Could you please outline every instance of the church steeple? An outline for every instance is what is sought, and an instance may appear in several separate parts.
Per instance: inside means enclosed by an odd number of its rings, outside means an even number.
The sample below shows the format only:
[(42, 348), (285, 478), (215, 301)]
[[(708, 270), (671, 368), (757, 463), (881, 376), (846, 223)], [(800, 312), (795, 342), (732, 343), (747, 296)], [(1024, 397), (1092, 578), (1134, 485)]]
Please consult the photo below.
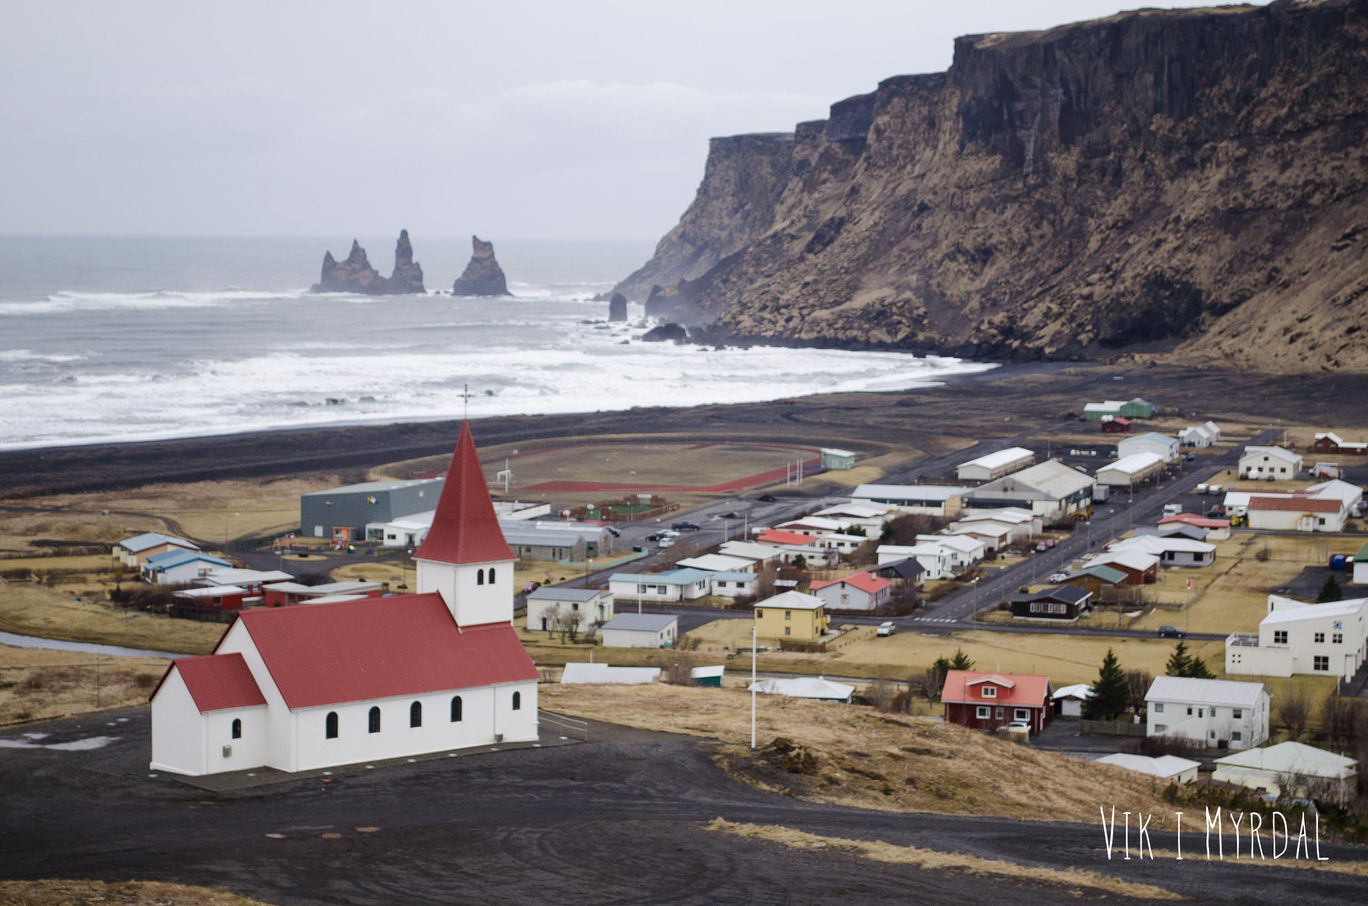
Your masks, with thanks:
[(420, 593), (436, 592), (441, 594), (460, 626), (513, 620), (513, 554), (500, 529), (468, 423), (463, 424), (428, 535), (415, 556), (417, 563), (417, 586)]

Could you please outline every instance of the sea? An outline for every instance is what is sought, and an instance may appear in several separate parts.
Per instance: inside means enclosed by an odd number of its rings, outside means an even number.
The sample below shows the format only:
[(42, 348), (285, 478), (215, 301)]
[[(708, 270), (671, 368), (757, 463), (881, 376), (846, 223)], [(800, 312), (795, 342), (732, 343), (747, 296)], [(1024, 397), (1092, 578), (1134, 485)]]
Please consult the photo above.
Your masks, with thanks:
[[(559, 414), (644, 407), (767, 401), (820, 392), (907, 390), (994, 366), (959, 359), (898, 353), (752, 346), (743, 349), (641, 341), (649, 325), (641, 305), (630, 305), (627, 323), (609, 323), (603, 294), (650, 256), (649, 242), (495, 239), (496, 255), (508, 278), (510, 298), (457, 298), (449, 290), (470, 256), (469, 239), (412, 239), (430, 294), (386, 297), (310, 293), (326, 249), (340, 260), (349, 250), (350, 238), (30, 236), (0, 236), (0, 449), (25, 449), (237, 433), (257, 430), (529, 414)], [(387, 276), (393, 265), (394, 238), (360, 237), (373, 266)]]

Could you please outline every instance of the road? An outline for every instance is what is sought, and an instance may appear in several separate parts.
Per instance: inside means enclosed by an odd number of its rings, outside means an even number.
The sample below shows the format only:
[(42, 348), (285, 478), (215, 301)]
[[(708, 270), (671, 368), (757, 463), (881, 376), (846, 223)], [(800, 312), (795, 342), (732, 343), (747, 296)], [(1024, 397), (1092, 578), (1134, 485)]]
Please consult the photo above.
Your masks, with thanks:
[[(1057, 869), (1076, 868), (1163, 887), (1194, 902), (1336, 904), (1362, 900), (1362, 877), (1236, 862), (1227, 836), (1224, 862), (1197, 858), (1200, 841), (1184, 834), (1185, 861), (1107, 860), (1098, 815), (1040, 817), (1076, 819), (1071, 823), (871, 811), (813, 803), (740, 784), (720, 771), (705, 740), (593, 726), (592, 742), (334, 772), (330, 784), (308, 778), (236, 793), (208, 793), (147, 772), (148, 711), (145, 707), (41, 726), (48, 743), (109, 736), (108, 746), (86, 751), (6, 748), (0, 762), (0, 879), (60, 877), (159, 880), (222, 887), (281, 906), (483, 903), (748, 904), (943, 902), (994, 905), (1132, 901), (1091, 888), (862, 860), (838, 852), (796, 850), (707, 831), (704, 826), (715, 818), (792, 827), (818, 834), (951, 851)], [(1320, 852), (1336, 862), (1363, 862), (1365, 850), (1323, 843)], [(1175, 850), (1177, 840), (1163, 832), (1152, 835), (1154, 850)]]

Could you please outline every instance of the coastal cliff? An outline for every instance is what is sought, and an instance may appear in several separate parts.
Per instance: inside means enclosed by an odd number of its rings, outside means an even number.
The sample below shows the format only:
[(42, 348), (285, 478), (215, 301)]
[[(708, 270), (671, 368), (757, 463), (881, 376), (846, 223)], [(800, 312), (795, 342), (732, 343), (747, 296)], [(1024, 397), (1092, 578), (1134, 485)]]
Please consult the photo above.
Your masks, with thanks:
[(329, 251), (325, 252), (319, 283), (312, 285), (310, 292), (348, 292), (372, 295), (420, 294), (425, 293), (421, 266), (413, 260), (413, 253), (407, 230), (401, 230), (396, 246), (394, 269), (390, 278), (383, 278), (370, 264), (364, 248), (354, 239), (348, 256), (343, 262), (337, 262)]
[(889, 78), (873, 92), (833, 104), (828, 120), (799, 124), (793, 134), (714, 138), (698, 196), (649, 261), (616, 288), (656, 317), (709, 327), (712, 335), (772, 341), (908, 349), (1000, 358), (1100, 358), (1135, 353), (1192, 363), (1272, 371), (1368, 370), (1368, 158), (1368, 0), (1278, 1), (1268, 6), (1173, 11), (1144, 10), (1033, 33), (970, 36), (957, 39), (952, 66), (946, 73)]
[(505, 275), (495, 257), (492, 243), (481, 240), (476, 236), (472, 236), (473, 254), (464, 271), (453, 284), (453, 296), (498, 296), (509, 295)]

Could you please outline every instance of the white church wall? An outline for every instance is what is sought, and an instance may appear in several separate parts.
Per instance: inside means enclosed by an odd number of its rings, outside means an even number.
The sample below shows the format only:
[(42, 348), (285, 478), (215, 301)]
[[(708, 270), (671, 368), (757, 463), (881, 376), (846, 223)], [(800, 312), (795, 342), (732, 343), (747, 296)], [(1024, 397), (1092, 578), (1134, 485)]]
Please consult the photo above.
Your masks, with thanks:
[(152, 750), (150, 767), (155, 770), (163, 770), (186, 775), (198, 776), (206, 773), (205, 743), (206, 733), (205, 723), (177, 669), (173, 668), (152, 700)]
[(244, 623), (236, 621), (214, 652), (221, 654), (240, 652), (267, 702), (266, 732), (267, 738), (264, 764), (285, 771), (299, 770), (296, 766), (295, 725), (293, 717), (279, 692)]
[[(418, 559), (416, 581), (419, 593), (439, 592), (448, 605), (455, 600), (454, 613), (457, 624), (463, 627), (496, 622), (511, 622), (513, 613), (513, 586), (514, 578), (513, 561), (499, 561), (483, 564), (464, 564), (458, 565)], [(494, 582), (488, 581), (492, 570)]]
[[(268, 708), (259, 706), (220, 710), (204, 715), (208, 769), (210, 773), (246, 770), (261, 767), (267, 763), (268, 741)], [(232, 725), (235, 720), (240, 722), (241, 735), (235, 740), (232, 736)]]
[[(523, 742), (536, 741), (538, 737), (538, 717), (537, 683), (535, 680), (519, 683), (512, 683), (495, 687), (494, 692), (497, 703), (495, 725), (495, 732), (501, 734), (506, 742)], [(512, 704), (515, 693), (520, 697), (520, 707), (513, 711)]]

